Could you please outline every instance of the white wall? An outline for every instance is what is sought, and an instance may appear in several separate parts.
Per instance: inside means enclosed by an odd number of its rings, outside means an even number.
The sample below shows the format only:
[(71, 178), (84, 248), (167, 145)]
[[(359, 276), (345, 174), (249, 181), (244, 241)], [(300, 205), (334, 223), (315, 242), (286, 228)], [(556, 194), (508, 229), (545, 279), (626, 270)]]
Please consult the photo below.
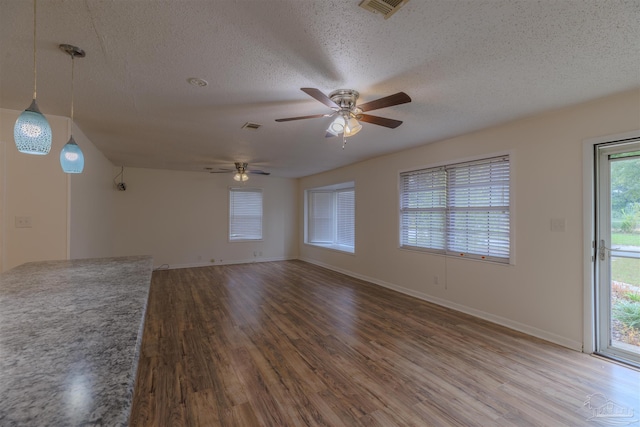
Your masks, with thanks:
[(113, 165), (91, 142), (78, 127), (74, 125), (73, 132), (73, 137), (82, 150), (85, 158), (85, 166), (82, 174), (70, 174), (70, 194), (69, 217), (70, 225), (69, 230), (70, 258), (74, 259), (85, 258), (108, 257), (113, 255), (112, 237), (114, 228), (113, 220), (115, 191), (113, 181)]
[(297, 257), (297, 187), (296, 180), (254, 175), (243, 186), (262, 188), (264, 204), (263, 242), (228, 242), (228, 188), (237, 184), (232, 178), (232, 174), (211, 174), (203, 172), (187, 172), (134, 168), (124, 168), (124, 180), (128, 188), (115, 194), (115, 212), (114, 249), (117, 255), (132, 255), (147, 254), (153, 256), (155, 266), (167, 264), (172, 268), (206, 265), (211, 265), (210, 259), (214, 259), (216, 264), (289, 259)]
[[(67, 176), (61, 171), (58, 154), (69, 138), (68, 118), (46, 115), (52, 129), (53, 137), (51, 152), (46, 156), (29, 155), (18, 152), (13, 139), (13, 125), (21, 112), (12, 110), (0, 109), (0, 140), (3, 144), (5, 161), (3, 175), (4, 179), (3, 220), (4, 231), (3, 236), (3, 271), (24, 263), (32, 261), (62, 259), (67, 259)], [(31, 218), (32, 228), (15, 228), (15, 216)]]
[[(640, 128), (640, 91), (635, 90), (569, 108), (545, 113), (537, 116), (378, 158), (299, 180), (298, 196), (302, 200), (304, 189), (350, 181), (356, 181), (356, 254), (350, 255), (307, 245), (302, 242), (303, 233), (300, 229), (300, 258), (461, 310), (579, 350), (583, 339), (583, 310), (582, 161), (582, 141), (596, 136), (626, 132)], [(398, 249), (398, 171), (506, 151), (511, 152), (513, 183), (515, 200), (513, 220), (515, 224), (515, 265), (507, 266)], [(566, 232), (550, 232), (551, 218), (566, 218)], [(300, 227), (304, 225), (302, 203), (298, 211)], [(439, 285), (433, 284), (435, 275), (439, 276)]]
[[(113, 212), (112, 165), (95, 147), (79, 128), (74, 127), (73, 133), (85, 156), (85, 171), (78, 175), (67, 175), (60, 169), (59, 152), (69, 139), (70, 120), (65, 117), (46, 115), (52, 129), (53, 139), (51, 152), (46, 156), (28, 155), (18, 152), (13, 141), (13, 126), (21, 111), (0, 109), (0, 147), (3, 151), (4, 159), (0, 173), (0, 183), (4, 180), (1, 214), (2, 236), (2, 272), (25, 262), (48, 260), (112, 256), (111, 238), (113, 227)], [(31, 217), (32, 228), (15, 228), (15, 216)]]

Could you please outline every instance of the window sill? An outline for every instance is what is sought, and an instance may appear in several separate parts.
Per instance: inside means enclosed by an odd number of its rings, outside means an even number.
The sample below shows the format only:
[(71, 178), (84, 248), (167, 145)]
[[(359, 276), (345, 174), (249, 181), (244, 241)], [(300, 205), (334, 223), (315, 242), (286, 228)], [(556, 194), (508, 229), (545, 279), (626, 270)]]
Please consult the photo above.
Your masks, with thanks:
[(423, 249), (418, 247), (413, 247), (399, 246), (398, 249), (402, 251), (414, 252), (418, 252), (426, 254), (454, 259), (459, 259), (469, 261), (473, 261), (483, 263), (487, 263), (495, 265), (510, 266), (516, 265), (512, 257), (508, 262), (493, 260), (495, 259), (484, 259), (478, 258), (474, 256), (461, 256), (450, 253), (445, 253), (445, 252), (427, 249)]
[(327, 249), (338, 252), (353, 255), (355, 255), (355, 248), (352, 248), (340, 245), (330, 244), (325, 244), (313, 243), (305, 242), (305, 245), (316, 247), (320, 248)]

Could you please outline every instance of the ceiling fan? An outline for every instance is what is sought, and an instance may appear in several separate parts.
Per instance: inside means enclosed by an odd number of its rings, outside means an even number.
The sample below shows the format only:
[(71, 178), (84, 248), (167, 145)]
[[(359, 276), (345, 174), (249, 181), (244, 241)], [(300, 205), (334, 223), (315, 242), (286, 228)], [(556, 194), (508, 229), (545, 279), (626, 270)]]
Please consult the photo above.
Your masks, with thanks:
[(248, 174), (270, 175), (270, 172), (266, 172), (261, 170), (252, 169), (248, 169), (248, 163), (240, 162), (234, 162), (235, 170), (231, 169), (221, 169), (216, 171), (210, 170), (210, 173), (235, 173), (234, 180), (242, 182), (249, 180)]
[(401, 92), (362, 104), (356, 105), (359, 94), (356, 90), (348, 89), (338, 89), (327, 96), (318, 89), (314, 88), (301, 88), (302, 91), (332, 109), (331, 113), (276, 119), (277, 122), (282, 122), (314, 118), (337, 116), (327, 130), (326, 137), (333, 137), (342, 134), (343, 138), (353, 136), (361, 130), (362, 126), (359, 121), (370, 123), (394, 129), (401, 125), (402, 121), (366, 114), (365, 112), (411, 102), (411, 98), (406, 93)]

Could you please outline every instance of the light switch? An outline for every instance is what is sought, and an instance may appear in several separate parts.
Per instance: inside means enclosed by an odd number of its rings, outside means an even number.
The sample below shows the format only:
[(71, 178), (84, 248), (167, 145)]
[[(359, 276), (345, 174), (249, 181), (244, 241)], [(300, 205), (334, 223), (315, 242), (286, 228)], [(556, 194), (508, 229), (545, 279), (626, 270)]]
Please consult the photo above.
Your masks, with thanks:
[(554, 232), (564, 232), (566, 228), (566, 219), (564, 218), (552, 218), (551, 221), (551, 231)]
[(18, 228), (32, 228), (32, 221), (31, 217), (25, 216), (16, 216), (15, 219), (15, 227)]

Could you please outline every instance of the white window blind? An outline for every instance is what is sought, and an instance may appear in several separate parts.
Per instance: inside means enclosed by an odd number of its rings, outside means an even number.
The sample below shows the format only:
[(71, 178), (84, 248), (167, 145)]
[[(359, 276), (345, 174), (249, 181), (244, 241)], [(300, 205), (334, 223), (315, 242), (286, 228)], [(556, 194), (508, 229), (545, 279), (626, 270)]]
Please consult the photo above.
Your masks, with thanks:
[(508, 155), (478, 161), (449, 165), (444, 167), (401, 173), (400, 239), (402, 247), (413, 247), (441, 253), (500, 262), (510, 262), (510, 167)]
[(353, 183), (347, 183), (334, 186), (306, 190), (307, 199), (306, 212), (307, 218), (306, 243), (331, 248), (348, 252), (354, 252), (355, 242), (355, 191), (353, 187), (346, 187), (346, 185), (353, 185)]
[(309, 207), (310, 211), (309, 220), (309, 241), (315, 243), (331, 243), (333, 240), (333, 192), (317, 191), (309, 192)]
[(336, 209), (336, 225), (337, 229), (336, 242), (338, 245), (342, 245), (350, 247), (354, 247), (354, 240), (355, 217), (354, 213), (355, 207), (355, 192), (352, 190), (346, 190), (336, 192), (336, 200), (337, 204)]
[(405, 173), (401, 175), (401, 241), (403, 246), (421, 247), (444, 251), (445, 247), (446, 184), (446, 174), (444, 168), (438, 168)]
[(263, 198), (262, 190), (258, 189), (232, 188), (229, 194), (229, 240), (262, 240), (262, 234)]

